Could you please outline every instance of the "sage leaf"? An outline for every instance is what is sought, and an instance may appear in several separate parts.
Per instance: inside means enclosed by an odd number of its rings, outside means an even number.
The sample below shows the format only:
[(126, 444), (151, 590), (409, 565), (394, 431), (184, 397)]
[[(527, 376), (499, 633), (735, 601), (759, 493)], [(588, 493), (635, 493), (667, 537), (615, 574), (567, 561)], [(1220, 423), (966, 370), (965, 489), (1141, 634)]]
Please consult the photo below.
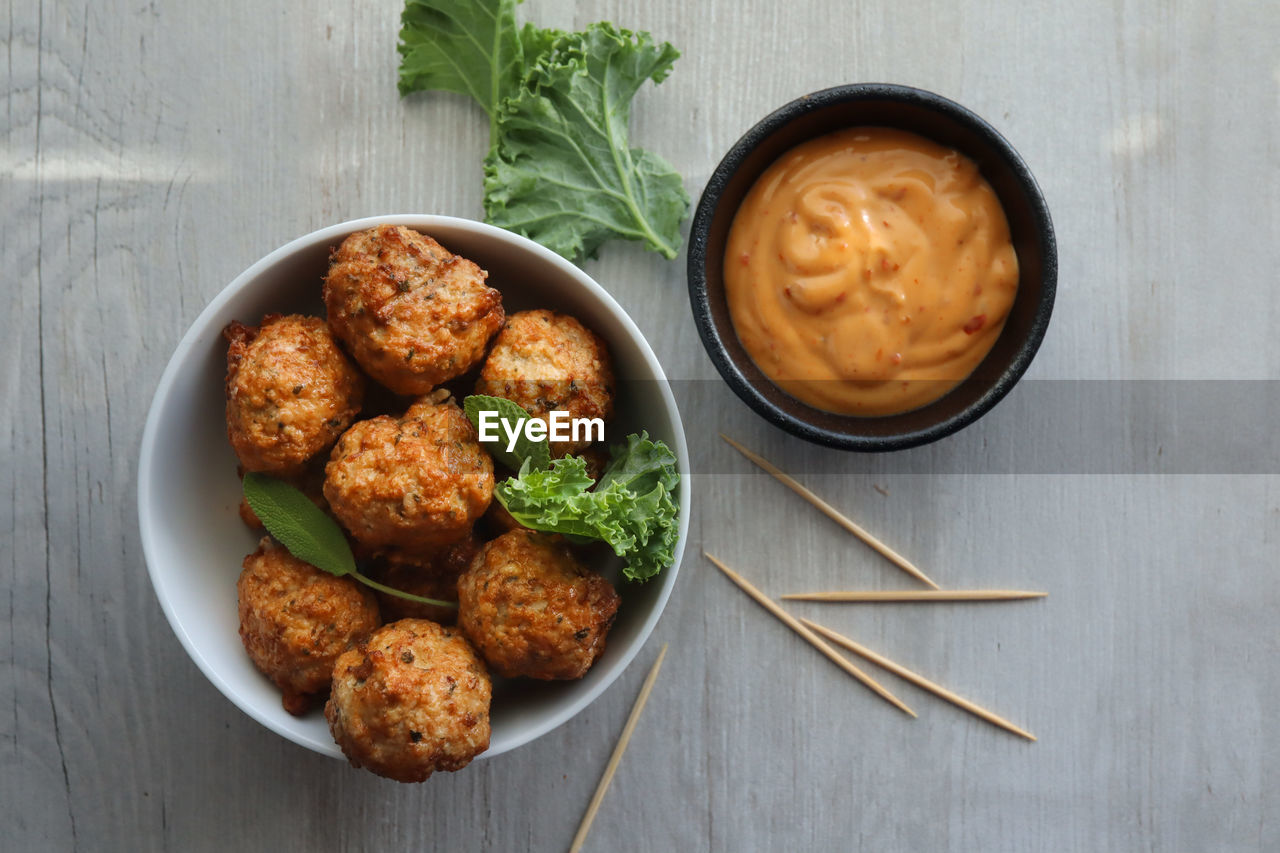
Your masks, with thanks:
[(354, 555), (339, 525), (307, 498), (305, 494), (288, 483), (265, 474), (250, 472), (243, 477), (242, 490), (246, 501), (270, 534), (282, 544), (296, 558), (330, 574), (341, 577), (349, 575), (364, 585), (394, 596), (419, 603), (455, 609), (456, 603), (415, 595), (392, 588), (371, 579), (357, 571)]
[(322, 511), (300, 491), (286, 482), (264, 474), (249, 472), (243, 477), (243, 493), (247, 502), (269, 533), (284, 545), (294, 557), (336, 576), (348, 575), (356, 571), (355, 560), (345, 536), (336, 522)]

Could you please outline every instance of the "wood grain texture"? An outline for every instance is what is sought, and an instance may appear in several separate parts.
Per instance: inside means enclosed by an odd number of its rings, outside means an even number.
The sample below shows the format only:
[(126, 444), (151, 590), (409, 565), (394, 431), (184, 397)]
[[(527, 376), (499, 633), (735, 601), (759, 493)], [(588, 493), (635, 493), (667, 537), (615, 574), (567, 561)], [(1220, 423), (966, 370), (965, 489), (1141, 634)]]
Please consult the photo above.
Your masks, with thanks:
[[(1021, 421), (1012, 399), (961, 435), (921, 450), (872, 459), (802, 446), (756, 419), (716, 378), (689, 318), (683, 266), (616, 244), (585, 266), (633, 315), (680, 388), (699, 478), (690, 552), (670, 607), (636, 666), (584, 714), (525, 748), (418, 787), (397, 786), (291, 745), (242, 715), (205, 680), (172, 635), (148, 583), (135, 524), (136, 453), (150, 396), (173, 347), (204, 304), (247, 265), (294, 236), (353, 216), (412, 211), (478, 216), (485, 124), (478, 110), (455, 96), (395, 94), (397, 0), (273, 4), (38, 0), (9, 4), (0, 19), (6, 94), (0, 162), (0, 247), (8, 308), (0, 317), (0, 420), (8, 441), (0, 475), (5, 626), (0, 633), (0, 847), (37, 850), (565, 849), (658, 645), (671, 643), (664, 670), (586, 846), (598, 850), (1280, 850), (1279, 656), (1280, 477), (982, 471), (985, 464), (1052, 453), (1068, 426)], [(1032, 379), (1280, 379), (1280, 241), (1279, 17), (1263, 5), (1208, 1), (1094, 0), (1034, 7), (995, 0), (836, 3), (829, 0), (528, 0), (520, 14), (563, 28), (605, 18), (673, 40), (685, 52), (671, 78), (635, 105), (633, 137), (673, 161), (695, 198), (724, 151), (759, 117), (793, 96), (840, 82), (887, 79), (948, 94), (990, 119), (1020, 151), (1040, 180), (1055, 218), (1061, 254), (1060, 300)], [(907, 554), (945, 587), (1032, 587), (1052, 594), (1032, 608), (787, 605), (928, 672), (965, 696), (992, 697), (1042, 738), (1030, 747), (908, 687), (921, 719), (911, 722), (832, 668), (696, 557), (704, 546), (758, 581), (764, 592), (899, 586), (900, 573), (715, 439), (722, 429), (768, 457)], [(1117, 421), (1125, 459), (1151, 452), (1148, 434)]]

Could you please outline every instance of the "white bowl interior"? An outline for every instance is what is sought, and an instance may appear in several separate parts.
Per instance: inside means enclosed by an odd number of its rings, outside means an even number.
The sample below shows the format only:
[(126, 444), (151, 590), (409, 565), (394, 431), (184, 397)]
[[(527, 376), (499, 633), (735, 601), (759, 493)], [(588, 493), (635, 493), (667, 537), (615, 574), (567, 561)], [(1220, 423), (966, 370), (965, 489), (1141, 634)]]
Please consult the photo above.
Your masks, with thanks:
[(606, 550), (596, 567), (612, 579), (623, 599), (603, 656), (582, 680), (571, 682), (495, 681), (490, 757), (526, 743), (574, 716), (612, 683), (643, 645), (660, 615), (676, 579), (689, 525), (688, 453), (676, 404), (653, 352), (618, 304), (580, 269), (533, 242), (482, 223), (441, 216), (399, 215), (347, 222), (303, 236), (261, 260), (232, 282), (200, 315), (180, 343), (161, 379), (146, 424), (139, 463), (139, 517), (143, 549), (157, 596), (176, 634), (200, 669), (236, 705), (269, 728), (314, 751), (341, 758), (319, 710), (297, 718), (283, 711), (278, 690), (253, 667), (239, 640), (235, 584), (243, 558), (255, 548), (257, 537), (240, 521), (237, 511), (240, 493), (235, 458), (226, 438), (223, 389), (226, 346), (220, 331), (231, 319), (254, 324), (267, 312), (323, 314), (320, 292), (330, 249), (351, 233), (384, 222), (418, 229), (490, 271), (489, 283), (502, 292), (508, 312), (540, 306), (573, 314), (609, 342), (619, 380), (618, 413), (607, 437), (613, 442), (641, 429), (669, 443), (681, 462), (680, 537), (674, 565), (646, 584), (623, 582), (618, 561)]

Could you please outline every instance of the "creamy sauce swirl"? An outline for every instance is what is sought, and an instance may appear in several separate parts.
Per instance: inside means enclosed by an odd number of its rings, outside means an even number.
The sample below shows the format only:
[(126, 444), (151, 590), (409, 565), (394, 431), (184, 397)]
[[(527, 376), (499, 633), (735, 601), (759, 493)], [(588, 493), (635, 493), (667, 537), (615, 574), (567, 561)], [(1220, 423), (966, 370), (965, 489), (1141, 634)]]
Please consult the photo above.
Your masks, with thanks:
[(855, 128), (814, 139), (789, 151), (760, 176), (734, 217), (723, 262), (729, 309), (739, 338), (760, 369), (784, 391), (818, 408), (844, 414), (885, 415), (915, 409), (944, 395), (975, 369), (997, 340), (1016, 295), (1018, 264), (1005, 215), (995, 194), (974, 163), (957, 152), (911, 133), (883, 128)]

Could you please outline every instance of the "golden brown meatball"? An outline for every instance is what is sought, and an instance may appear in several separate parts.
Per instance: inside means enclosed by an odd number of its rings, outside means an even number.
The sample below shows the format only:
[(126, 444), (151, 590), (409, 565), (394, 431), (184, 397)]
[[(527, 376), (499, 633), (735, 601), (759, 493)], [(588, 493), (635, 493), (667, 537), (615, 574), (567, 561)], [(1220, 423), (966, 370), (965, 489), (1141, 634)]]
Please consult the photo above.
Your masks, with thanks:
[[(460, 541), (430, 553), (416, 556), (409, 553), (395, 551), (382, 553), (374, 559), (371, 569), (375, 579), (395, 589), (421, 596), (457, 603), (457, 577), (467, 569), (483, 542), (472, 532)], [(409, 618), (429, 619), (444, 624), (453, 624), (457, 617), (457, 607), (443, 607), (416, 602), (378, 591), (377, 596), (381, 612), (387, 621)]]
[(420, 551), (397, 549), (382, 549), (371, 554), (371, 558), (377, 563), (394, 568), (403, 568), (455, 579), (469, 567), (475, 555), (483, 545), (485, 541), (473, 527), (459, 540), (448, 545)]
[(594, 480), (598, 481), (606, 468), (611, 458), (609, 450), (603, 444), (597, 444), (576, 452), (585, 460), (586, 473)]
[(338, 346), (324, 321), (314, 317), (267, 315), (258, 329), (232, 321), (222, 332), (229, 342), (225, 391), (227, 428), (230, 441), (244, 470), (277, 474), (296, 472), (311, 458), (328, 449), (359, 412), (364, 388), (363, 377)]
[(605, 577), (583, 566), (566, 546), (545, 535), (526, 530), (514, 530), (485, 545), (458, 582), (460, 627), (496, 673), (506, 677), (527, 676), (541, 680), (582, 678), (604, 649), (606, 637), (619, 605), (619, 597)]
[(333, 687), (325, 711), (332, 735), (352, 765), (401, 782), (422, 782), (436, 771), (458, 771), (489, 747), (491, 683), (484, 665), (460, 632), (427, 620), (407, 619), (385, 625), (358, 647), (345, 652), (334, 666)]
[(422, 571), (413, 571), (410, 567), (402, 566), (391, 569), (384, 566), (380, 571), (375, 570), (375, 579), (396, 589), (416, 595), (451, 603), (455, 606), (439, 606), (409, 600), (381, 592), (377, 593), (380, 608), (388, 620), (415, 619), (425, 619), (444, 625), (454, 625), (457, 618), (457, 579), (437, 575)]
[(490, 536), (495, 538), (500, 535), (513, 530), (526, 529), (522, 524), (515, 519), (496, 498), (491, 503), (483, 518), (483, 523)]
[(499, 291), (486, 286), (487, 273), (469, 260), (453, 254), (431, 238), (404, 227), (383, 225), (349, 236), (334, 253), (324, 287), (324, 298), (331, 327), (371, 377), (401, 395), (420, 395), (467, 371), (483, 357), (487, 343), (505, 319)]
[[(609, 353), (603, 341), (574, 318), (547, 310), (518, 312), (508, 318), (485, 362), (475, 388), (476, 393), (506, 398), (518, 403), (532, 416), (549, 423), (549, 413), (554, 410), (566, 411), (570, 418), (600, 418), (607, 423), (613, 416), (614, 378)], [(552, 454), (557, 457), (583, 449), (591, 442), (589, 436), (585, 440), (550, 443)]]
[(491, 501), (493, 485), (493, 463), (481, 447), (471, 424), (452, 398), (435, 396), (415, 402), (400, 420), (384, 415), (354, 424), (337, 442), (327, 466), (324, 493), (336, 518), (364, 545), (374, 548), (395, 548), (420, 552), (456, 542), (466, 536)]
[(332, 576), (296, 558), (268, 537), (262, 539), (257, 550), (245, 558), (237, 584), (240, 635), (245, 648), (257, 668), (270, 678), (283, 693), (283, 706), (292, 714), (304, 713), (313, 695), (328, 689), (335, 660), (353, 642), (364, 639), (381, 624), (377, 604), (371, 592), (351, 578)]

